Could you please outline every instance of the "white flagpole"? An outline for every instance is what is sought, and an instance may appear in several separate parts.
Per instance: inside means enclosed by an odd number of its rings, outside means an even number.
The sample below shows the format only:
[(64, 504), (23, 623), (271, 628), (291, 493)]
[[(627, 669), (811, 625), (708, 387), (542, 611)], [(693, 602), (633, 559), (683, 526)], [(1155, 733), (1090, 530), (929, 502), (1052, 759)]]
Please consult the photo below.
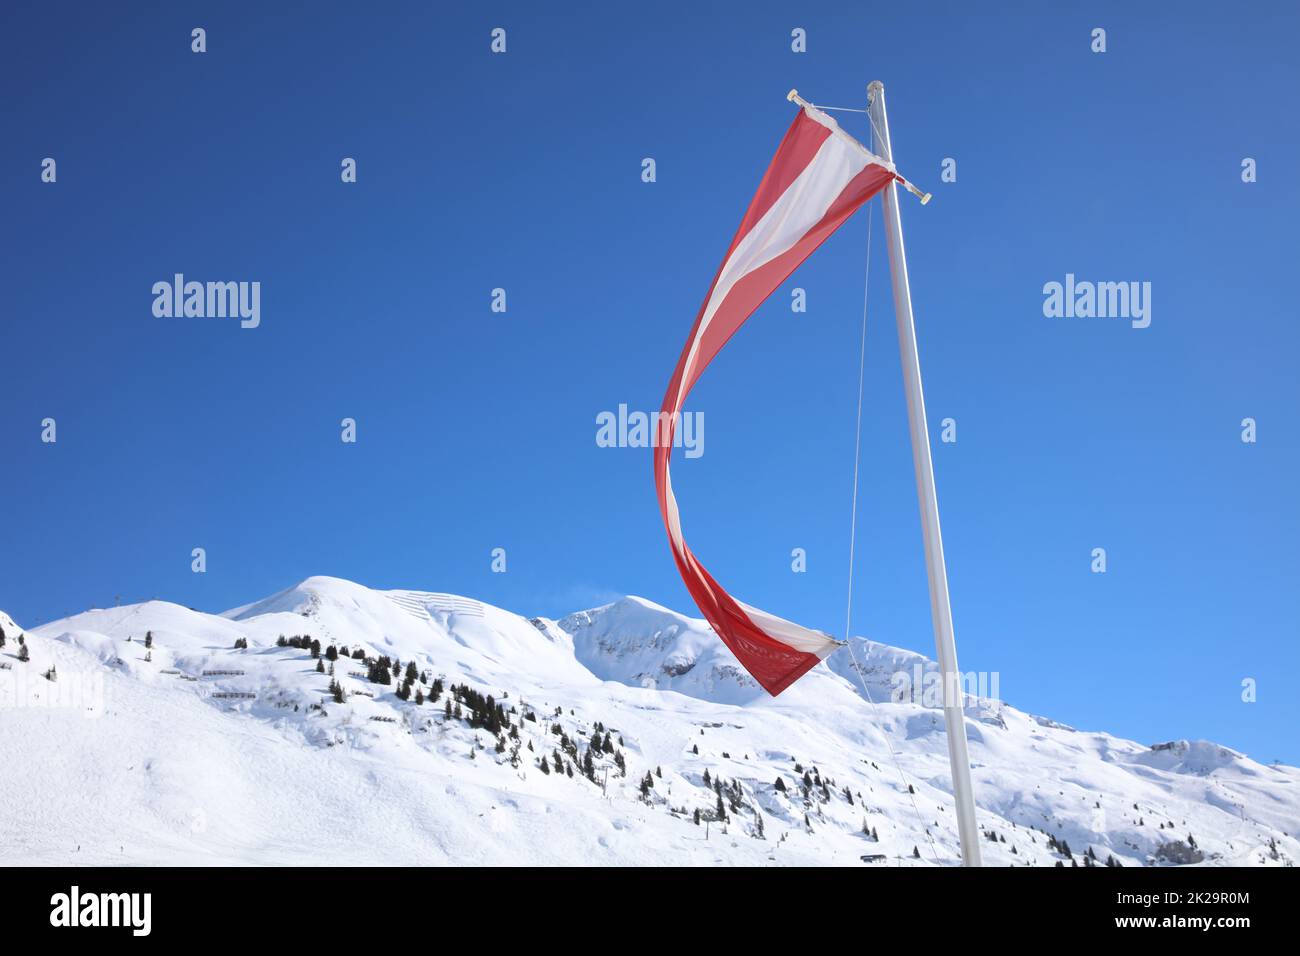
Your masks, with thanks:
[[(907, 402), (938, 661), (942, 673), (943, 704), (961, 850), (964, 866), (981, 866), (981, 862), (963, 709), (963, 693), (958, 669), (949, 596), (910, 293), (896, 186), (893, 182), (884, 191), (883, 204), (902, 367)], [(877, 154), (886, 161), (893, 162), (882, 82), (876, 80), (868, 86), (869, 112), (875, 132)]]

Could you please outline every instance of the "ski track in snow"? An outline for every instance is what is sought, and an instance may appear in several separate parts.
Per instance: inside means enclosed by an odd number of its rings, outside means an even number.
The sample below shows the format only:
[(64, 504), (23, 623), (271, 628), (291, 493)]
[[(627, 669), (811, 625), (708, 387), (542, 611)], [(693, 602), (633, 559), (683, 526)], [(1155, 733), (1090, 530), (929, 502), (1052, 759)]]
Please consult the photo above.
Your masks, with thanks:
[[(288, 865), (862, 865), (862, 854), (885, 854), (883, 865), (952, 865), (959, 859), (941, 711), (888, 700), (891, 674), (935, 665), (916, 653), (862, 639), (857, 654), (878, 709), (862, 699), (848, 654), (834, 655), (776, 700), (766, 696), (704, 623), (634, 597), (556, 621), (522, 617), (468, 598), (422, 591), (375, 591), (342, 579), (318, 577), (244, 607), (213, 616), (161, 601), (83, 613), (26, 632), (1, 612), (0, 690), (0, 862), (11, 865)], [(1129, 866), (1151, 863), (1161, 845), (1193, 835), (1204, 864), (1287, 865), (1300, 856), (1300, 770), (1262, 764), (1214, 743), (1178, 741), (1151, 747), (1102, 733), (1075, 730), (995, 701), (977, 700), (966, 707), (975, 787), (987, 865), (1070, 865), (1047, 839), (1065, 840), (1081, 866), (1086, 850)], [(308, 650), (276, 646), (278, 636), (303, 635), (415, 664), (428, 675), (496, 697), (520, 731), (518, 767), (487, 730), (444, 715), (445, 699), (419, 706), (364, 678), (365, 662), (339, 658), (335, 673), (350, 699), (336, 705)], [(625, 777), (606, 753), (595, 758), (596, 781), (539, 770), (538, 758), (557, 749), (556, 722), (583, 755), (598, 720), (627, 760)], [(703, 774), (724, 780), (727, 821), (708, 821), (719, 801)], [(909, 794), (890, 758), (890, 743), (915, 794)], [(826, 785), (805, 790), (796, 764)], [(23, 633), (31, 660), (18, 661), (18, 634)], [(647, 772), (654, 783), (648, 802), (639, 791)], [(214, 693), (252, 693), (254, 699), (216, 698)]]

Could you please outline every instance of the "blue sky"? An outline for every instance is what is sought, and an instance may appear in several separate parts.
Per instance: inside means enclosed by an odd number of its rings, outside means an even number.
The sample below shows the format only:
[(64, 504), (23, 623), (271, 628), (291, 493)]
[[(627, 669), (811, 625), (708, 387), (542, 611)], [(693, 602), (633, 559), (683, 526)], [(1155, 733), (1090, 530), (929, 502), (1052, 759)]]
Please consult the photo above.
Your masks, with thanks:
[[(128, 4), (125, 12), (56, 3), (1, 13), (0, 68), (8, 92), (0, 177), (5, 239), (0, 402), (0, 605), (27, 626), (95, 606), (158, 596), (210, 611), (245, 603), (315, 574), (473, 595), (524, 613), (557, 615), (632, 592), (693, 612), (671, 559), (655, 503), (649, 450), (596, 447), (597, 413), (656, 407), (695, 313), (760, 175), (791, 118), (787, 89), (832, 105), (861, 106), (869, 80), (885, 80), (898, 166), (936, 198), (902, 205), (961, 666), (999, 673), (1002, 697), (1021, 708), (1143, 740), (1209, 738), (1267, 759), (1298, 763), (1297, 474), (1296, 175), (1296, 10), (1290, 5), (1180, 4), (1164, 13), (1118, 4), (1016, 5), (972, 15), (953, 5), (784, 3), (554, 8), (519, 5)], [(705, 455), (673, 469), (688, 540), (717, 578), (743, 600), (838, 634), (843, 627), (858, 342), (867, 220), (860, 212), (770, 300), (706, 373), (690, 401), (705, 417)], [(875, 209), (854, 631), (933, 654), (925, 573), (879, 208)], [(261, 281), (261, 324), (153, 317), (151, 286), (178, 271), (194, 279)], [(1065, 277), (1152, 283), (1152, 322), (1044, 318), (1042, 286)], [(937, 444), (938, 421), (956, 418), (958, 442)], [(489, 53), (491, 28), (507, 29), (507, 54)], [(357, 158), (358, 183), (340, 183), (341, 158)], [(192, 27), (208, 30), (208, 53), (190, 53)], [(790, 312), (791, 287), (807, 289), (808, 313)], [(358, 420), (357, 444), (340, 442), (341, 418)], [(1092, 548), (1107, 549), (1108, 573), (1090, 573)], [(489, 311), (492, 288), (507, 289), (507, 314)], [(1256, 158), (1259, 182), (1241, 183), (1242, 158)], [(790, 51), (792, 28), (807, 29), (808, 53)], [(1258, 420), (1258, 443), (1239, 440), (1245, 416)], [(1092, 28), (1107, 29), (1107, 53), (1090, 52)], [(207, 549), (207, 573), (190, 572), (192, 548)], [(491, 572), (491, 549), (506, 548), (508, 573)], [(39, 181), (44, 157), (57, 159), (57, 183)], [(1258, 702), (1241, 702), (1242, 679), (1258, 680)], [(957, 159), (957, 182), (939, 181), (943, 158)], [(794, 547), (807, 550), (808, 573), (791, 573)], [(642, 158), (656, 159), (657, 183), (640, 181)], [(45, 417), (57, 420), (57, 444), (40, 442)], [(838, 114), (865, 139), (861, 115)]]

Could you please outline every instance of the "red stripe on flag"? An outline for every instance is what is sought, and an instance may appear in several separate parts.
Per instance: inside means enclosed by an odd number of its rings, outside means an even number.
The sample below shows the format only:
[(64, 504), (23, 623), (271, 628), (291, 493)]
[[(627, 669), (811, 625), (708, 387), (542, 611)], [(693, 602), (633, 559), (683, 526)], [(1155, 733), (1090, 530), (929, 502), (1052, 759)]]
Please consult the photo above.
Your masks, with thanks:
[(698, 574), (682, 556), (675, 555), (680, 573), (698, 607), (715, 631), (751, 675), (773, 696), (778, 695), (819, 662), (817, 655), (796, 650), (772, 638), (753, 622), (735, 600), (720, 586), (687, 548)]

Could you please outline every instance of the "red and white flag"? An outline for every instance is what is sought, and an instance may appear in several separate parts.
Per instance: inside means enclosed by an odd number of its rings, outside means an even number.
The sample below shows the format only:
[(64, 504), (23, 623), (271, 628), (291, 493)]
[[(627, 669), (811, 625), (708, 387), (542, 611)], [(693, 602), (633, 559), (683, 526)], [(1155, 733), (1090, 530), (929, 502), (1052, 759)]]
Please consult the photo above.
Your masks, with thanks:
[(670, 477), (670, 457), (679, 414), (695, 382), (736, 331), (780, 284), (862, 205), (898, 177), (892, 164), (880, 159), (847, 134), (828, 115), (805, 104), (794, 119), (752, 199), (692, 328), (668, 387), (657, 426), (654, 465), (658, 499), (674, 557), (684, 582), (705, 618), (753, 677), (773, 696), (781, 692), (840, 645), (831, 636), (774, 616), (737, 600), (718, 584), (686, 545)]

